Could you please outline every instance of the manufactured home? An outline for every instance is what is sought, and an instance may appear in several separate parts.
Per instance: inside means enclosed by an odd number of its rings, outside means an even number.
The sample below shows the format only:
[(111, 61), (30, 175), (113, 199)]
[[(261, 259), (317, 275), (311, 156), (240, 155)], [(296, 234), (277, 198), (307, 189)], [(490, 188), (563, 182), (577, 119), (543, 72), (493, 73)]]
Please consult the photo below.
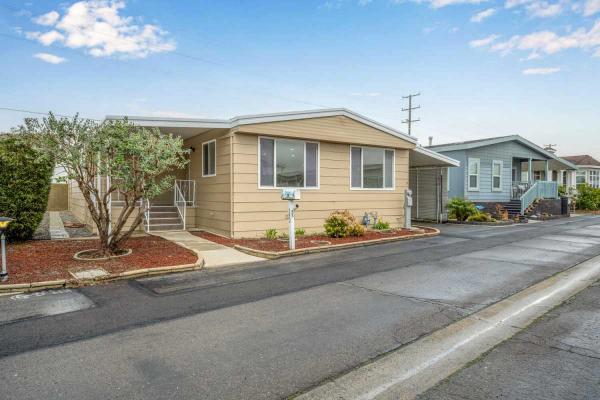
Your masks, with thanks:
[[(238, 117), (227, 120), (147, 117), (127, 116), (129, 121), (140, 126), (157, 128), (164, 133), (180, 136), (186, 148), (190, 149), (189, 162), (186, 168), (176, 172), (177, 180), (172, 188), (150, 202), (143, 228), (147, 231), (178, 229), (199, 229), (234, 238), (263, 236), (266, 229), (286, 230), (287, 224), (287, 203), (281, 200), (281, 187), (300, 188), (301, 198), (296, 215), (296, 226), (310, 233), (323, 231), (324, 220), (334, 210), (350, 210), (360, 221), (366, 213), (373, 215), (395, 227), (403, 226), (405, 219), (404, 204), (410, 176), (417, 171), (421, 179), (413, 191), (421, 203), (421, 213), (429, 212), (435, 220), (444, 207), (442, 190), (445, 180), (437, 183), (438, 175), (447, 176), (447, 169), (459, 166), (458, 161), (419, 146), (415, 138), (346, 109), (321, 110), (281, 113)], [(80, 192), (71, 186), (71, 208), (79, 218), (90, 224)], [(111, 203), (114, 210), (120, 206), (117, 194)], [(107, 120), (122, 119), (126, 116), (108, 116)]]

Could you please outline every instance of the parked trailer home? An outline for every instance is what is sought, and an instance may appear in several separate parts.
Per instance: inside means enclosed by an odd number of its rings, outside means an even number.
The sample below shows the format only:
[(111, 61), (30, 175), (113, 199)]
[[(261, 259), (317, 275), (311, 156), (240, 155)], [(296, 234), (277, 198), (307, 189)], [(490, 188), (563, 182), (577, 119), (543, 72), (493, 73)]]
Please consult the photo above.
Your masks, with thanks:
[[(395, 227), (403, 226), (405, 191), (409, 185), (409, 168), (421, 168), (424, 175), (427, 167), (444, 168), (458, 166), (456, 161), (417, 146), (415, 138), (346, 109), (328, 109), (238, 117), (228, 120), (162, 118), (127, 116), (129, 121), (143, 127), (155, 127), (166, 133), (183, 137), (185, 147), (191, 149), (189, 165), (177, 173), (177, 180), (173, 188), (151, 202), (143, 227), (148, 231), (175, 229), (202, 229), (229, 237), (255, 237), (263, 235), (266, 229), (273, 228), (283, 231), (287, 228), (287, 203), (280, 198), (281, 187), (300, 187), (301, 198), (295, 224), (307, 232), (322, 232), (325, 218), (333, 211), (348, 209), (360, 220), (366, 212), (376, 212), (380, 218)], [(71, 189), (72, 209), (83, 220), (90, 223), (76, 188)], [(424, 197), (426, 191), (436, 192), (435, 182), (430, 188), (423, 182), (414, 190)], [(112, 207), (119, 207), (119, 197), (115, 195)], [(109, 120), (120, 119), (126, 116), (108, 116)], [(177, 195), (184, 200), (174, 204)]]
[[(494, 205), (501, 204), (512, 214), (522, 213), (538, 198), (558, 200), (558, 183), (552, 176), (562, 176), (563, 171), (576, 171), (577, 166), (517, 135), (429, 146), (428, 149), (460, 161), (461, 167), (449, 170), (448, 198), (458, 197), (464, 198), (492, 210)], [(561, 173), (552, 174), (553, 170)]]

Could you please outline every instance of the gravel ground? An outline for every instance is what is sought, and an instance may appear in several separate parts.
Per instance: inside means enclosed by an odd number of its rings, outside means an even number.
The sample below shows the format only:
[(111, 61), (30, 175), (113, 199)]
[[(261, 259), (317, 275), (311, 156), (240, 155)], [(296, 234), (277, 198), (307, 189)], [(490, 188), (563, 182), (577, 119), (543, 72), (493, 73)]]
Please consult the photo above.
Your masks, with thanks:
[(45, 212), (42, 220), (40, 224), (34, 233), (32, 239), (37, 240), (49, 240), (50, 238), (49, 227), (49, 213)]
[[(40, 224), (34, 233), (32, 239), (37, 240), (51, 240), (49, 229), (49, 213), (45, 212), (42, 220)], [(90, 237), (95, 236), (90, 229), (86, 227), (78, 228), (70, 228), (65, 226), (65, 229), (68, 234), (70, 238), (75, 238)], [(75, 223), (79, 223), (79, 220), (69, 211), (61, 211), (60, 216), (64, 224), (70, 222)]]
[[(70, 228), (65, 225), (65, 231), (69, 234), (70, 238), (75, 238), (88, 237), (95, 236), (90, 229), (86, 227), (78, 228)], [(60, 216), (64, 224), (69, 222), (76, 223), (81, 222), (69, 211), (61, 211)]]

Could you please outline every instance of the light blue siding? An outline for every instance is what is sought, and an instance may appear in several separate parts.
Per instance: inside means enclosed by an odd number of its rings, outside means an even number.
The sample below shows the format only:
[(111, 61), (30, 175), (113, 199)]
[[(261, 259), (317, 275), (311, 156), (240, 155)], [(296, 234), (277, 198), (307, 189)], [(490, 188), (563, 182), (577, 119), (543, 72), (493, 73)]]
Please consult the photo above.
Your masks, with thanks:
[[(545, 160), (545, 156), (530, 149), (517, 142), (506, 142), (502, 143), (465, 150), (448, 152), (440, 152), (443, 154), (461, 161), (461, 166), (457, 168), (453, 168), (450, 174), (450, 187), (449, 197), (464, 197), (472, 201), (491, 202), (505, 202), (511, 200), (512, 182), (512, 170), (515, 158)], [(468, 191), (468, 158), (476, 158), (480, 159), (480, 170), (479, 191)], [(502, 165), (501, 191), (492, 191), (492, 164), (495, 160), (502, 161)], [(520, 171), (517, 176), (517, 180), (520, 180)]]
[(448, 192), (448, 198), (460, 197), (464, 197), (465, 180), (466, 174), (464, 167), (467, 161), (465, 151), (451, 151), (443, 153), (443, 154), (456, 160), (460, 161), (461, 167), (450, 168), (449, 175), (449, 183), (450, 189)]

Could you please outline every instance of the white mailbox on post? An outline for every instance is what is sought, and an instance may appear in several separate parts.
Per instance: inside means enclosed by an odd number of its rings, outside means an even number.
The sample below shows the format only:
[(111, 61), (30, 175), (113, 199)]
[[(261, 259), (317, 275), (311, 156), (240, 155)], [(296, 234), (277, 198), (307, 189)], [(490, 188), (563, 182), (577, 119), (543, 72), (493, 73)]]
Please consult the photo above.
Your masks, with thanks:
[(288, 213), (289, 231), (288, 235), (289, 241), (289, 249), (294, 250), (295, 248), (295, 213), (298, 206), (294, 201), (300, 200), (300, 190), (297, 188), (283, 188), (281, 194), (281, 200), (288, 200)]

